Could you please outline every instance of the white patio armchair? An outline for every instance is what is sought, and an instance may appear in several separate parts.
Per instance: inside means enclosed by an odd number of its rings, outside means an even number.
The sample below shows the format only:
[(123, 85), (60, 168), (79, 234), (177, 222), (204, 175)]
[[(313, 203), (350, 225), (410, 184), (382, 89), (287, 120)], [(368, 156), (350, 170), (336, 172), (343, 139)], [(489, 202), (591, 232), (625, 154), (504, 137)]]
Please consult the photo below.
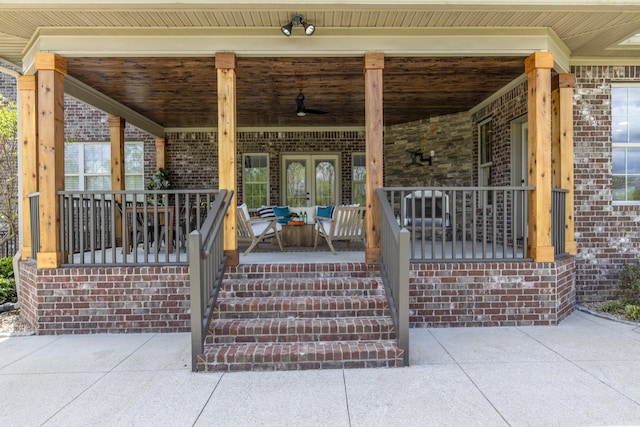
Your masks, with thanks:
[(282, 252), (283, 248), (280, 235), (282, 227), (277, 221), (277, 218), (267, 219), (269, 218), (251, 218), (248, 211), (247, 204), (243, 204), (237, 207), (237, 223), (238, 241), (250, 242), (249, 247), (244, 251), (243, 255), (247, 255), (255, 248), (257, 244), (266, 239), (275, 237)]
[(333, 254), (337, 254), (333, 245), (333, 241), (345, 241), (349, 244), (355, 241), (364, 241), (365, 236), (364, 223), (364, 219), (365, 207), (353, 206), (336, 206), (333, 211), (332, 218), (316, 216), (314, 250), (317, 248), (318, 238), (323, 237), (327, 242)]

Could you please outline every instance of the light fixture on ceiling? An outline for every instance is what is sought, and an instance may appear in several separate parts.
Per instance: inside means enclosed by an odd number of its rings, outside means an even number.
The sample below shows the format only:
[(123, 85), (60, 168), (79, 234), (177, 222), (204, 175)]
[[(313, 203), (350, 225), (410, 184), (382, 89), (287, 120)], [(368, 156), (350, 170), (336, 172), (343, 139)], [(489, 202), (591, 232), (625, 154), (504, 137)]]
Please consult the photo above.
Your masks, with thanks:
[(308, 23), (303, 20), (303, 16), (299, 14), (293, 14), (291, 21), (287, 24), (282, 26), (281, 29), (282, 33), (286, 36), (290, 36), (292, 34), (292, 30), (294, 26), (303, 26), (305, 35), (310, 36), (315, 32), (315, 25)]

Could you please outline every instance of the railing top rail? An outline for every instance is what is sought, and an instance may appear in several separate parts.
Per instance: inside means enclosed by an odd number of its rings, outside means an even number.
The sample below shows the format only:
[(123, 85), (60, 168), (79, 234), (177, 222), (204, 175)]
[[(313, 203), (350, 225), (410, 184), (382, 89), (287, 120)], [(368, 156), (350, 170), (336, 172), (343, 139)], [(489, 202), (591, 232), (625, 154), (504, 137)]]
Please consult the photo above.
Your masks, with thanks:
[[(166, 190), (119, 190), (85, 191), (76, 190), (70, 191), (58, 191), (57, 195), (76, 195), (80, 194), (95, 195), (110, 195), (114, 194), (118, 195), (137, 194), (217, 194), (222, 190), (214, 189), (202, 189), (198, 190), (186, 189), (168, 189)], [(35, 195), (39, 193), (31, 193)]]
[(409, 192), (407, 191), (426, 190), (436, 190), (459, 191), (466, 191), (489, 190), (496, 190), (500, 191), (505, 190), (533, 190), (536, 188), (532, 186), (488, 186), (484, 187), (476, 186), (462, 186), (458, 187), (442, 186), (426, 186), (422, 187), (416, 186), (409, 187), (384, 187), (380, 190), (387, 191), (402, 191)]
[(553, 193), (554, 192), (565, 193), (569, 193), (569, 191), (568, 189), (560, 188), (554, 188), (556, 187), (552, 188)]
[(220, 190), (219, 195), (214, 202), (214, 204), (211, 211), (217, 215), (208, 215), (202, 226), (202, 236), (204, 237), (203, 244), (203, 256), (208, 257), (215, 242), (213, 238), (219, 233), (219, 231), (223, 226), (224, 217), (233, 197), (233, 190)]

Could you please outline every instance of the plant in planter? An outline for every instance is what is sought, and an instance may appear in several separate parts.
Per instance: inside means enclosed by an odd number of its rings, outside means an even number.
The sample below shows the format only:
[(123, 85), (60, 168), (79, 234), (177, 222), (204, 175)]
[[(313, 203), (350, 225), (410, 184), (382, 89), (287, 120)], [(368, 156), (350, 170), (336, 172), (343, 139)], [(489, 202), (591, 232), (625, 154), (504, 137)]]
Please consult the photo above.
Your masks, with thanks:
[[(147, 190), (163, 190), (171, 188), (170, 173), (167, 169), (161, 168), (153, 174), (150, 181), (147, 186)], [(155, 202), (155, 195), (151, 194), (153, 195), (149, 195), (149, 199), (152, 203)]]

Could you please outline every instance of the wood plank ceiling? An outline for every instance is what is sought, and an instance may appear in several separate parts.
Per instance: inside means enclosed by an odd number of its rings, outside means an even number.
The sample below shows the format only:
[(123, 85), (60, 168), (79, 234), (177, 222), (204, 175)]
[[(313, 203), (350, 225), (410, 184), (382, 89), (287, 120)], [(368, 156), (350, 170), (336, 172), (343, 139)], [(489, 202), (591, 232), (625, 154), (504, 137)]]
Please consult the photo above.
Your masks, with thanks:
[[(362, 57), (316, 57), (244, 58), (237, 59), (237, 95), (238, 127), (364, 126), (364, 82)], [(68, 58), (68, 74), (89, 85), (167, 128), (212, 127), (216, 125), (217, 113), (216, 72), (214, 58), (86, 58)], [(390, 57), (385, 60), (384, 79), (384, 125), (404, 123), (439, 115), (466, 111), (523, 73), (524, 57)], [(305, 108), (324, 111), (328, 114), (308, 114), (303, 117), (296, 115), (296, 98), (301, 91), (305, 95)]]

